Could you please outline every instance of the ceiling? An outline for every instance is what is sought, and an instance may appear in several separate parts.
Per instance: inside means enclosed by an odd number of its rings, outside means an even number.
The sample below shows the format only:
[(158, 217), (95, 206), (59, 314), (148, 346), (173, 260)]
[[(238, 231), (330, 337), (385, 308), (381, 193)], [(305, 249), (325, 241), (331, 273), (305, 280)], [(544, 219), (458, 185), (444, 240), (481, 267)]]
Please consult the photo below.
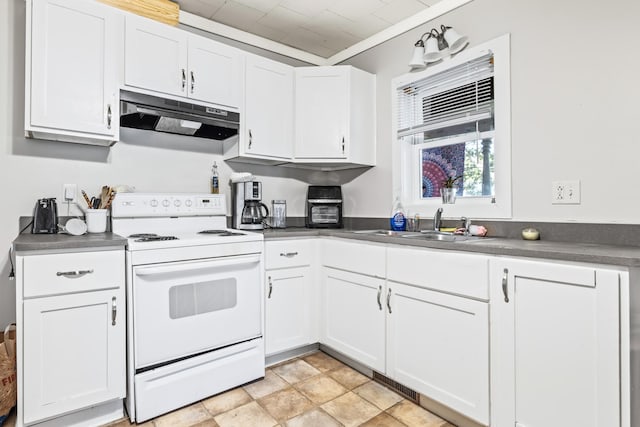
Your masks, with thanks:
[(441, 0), (173, 0), (180, 4), (180, 9), (193, 14), (324, 58), (328, 58), (410, 17), (423, 12)]

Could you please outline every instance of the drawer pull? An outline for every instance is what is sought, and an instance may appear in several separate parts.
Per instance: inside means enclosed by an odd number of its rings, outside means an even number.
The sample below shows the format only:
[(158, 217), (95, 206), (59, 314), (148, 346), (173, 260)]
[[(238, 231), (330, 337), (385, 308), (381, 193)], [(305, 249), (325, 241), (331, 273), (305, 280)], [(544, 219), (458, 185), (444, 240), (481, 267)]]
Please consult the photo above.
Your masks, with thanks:
[(502, 284), (502, 289), (504, 297), (504, 301), (505, 303), (509, 303), (508, 292), (508, 270), (506, 267), (503, 271)]
[(280, 256), (283, 257), (291, 258), (297, 256), (298, 254), (298, 252), (289, 252), (285, 253), (280, 253)]
[(79, 278), (84, 276), (88, 274), (91, 274), (95, 271), (92, 269), (90, 270), (80, 270), (76, 271), (58, 272), (57, 271), (56, 276), (63, 276), (69, 278)]
[(117, 307), (116, 301), (116, 297), (112, 297), (112, 326), (114, 326), (116, 325)]
[(381, 301), (382, 286), (380, 285), (378, 289), (377, 297), (377, 301), (379, 308), (380, 311), (384, 310), (383, 309)]

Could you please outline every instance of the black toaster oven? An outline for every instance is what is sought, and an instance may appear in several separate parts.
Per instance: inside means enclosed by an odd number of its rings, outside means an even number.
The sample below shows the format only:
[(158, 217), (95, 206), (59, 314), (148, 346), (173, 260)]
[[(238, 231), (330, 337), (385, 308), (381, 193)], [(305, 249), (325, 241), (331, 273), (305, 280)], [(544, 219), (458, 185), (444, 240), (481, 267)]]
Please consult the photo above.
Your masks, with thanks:
[(308, 186), (306, 206), (306, 214), (305, 225), (309, 228), (343, 228), (343, 206), (342, 195), (340, 186)]

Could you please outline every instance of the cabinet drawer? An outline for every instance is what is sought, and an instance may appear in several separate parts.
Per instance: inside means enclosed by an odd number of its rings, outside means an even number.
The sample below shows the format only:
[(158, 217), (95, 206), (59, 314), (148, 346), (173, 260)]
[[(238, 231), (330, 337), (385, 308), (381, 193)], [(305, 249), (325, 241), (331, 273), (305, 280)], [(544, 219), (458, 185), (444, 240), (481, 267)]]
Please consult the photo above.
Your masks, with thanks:
[(322, 264), (325, 266), (381, 278), (385, 278), (385, 264), (386, 248), (368, 242), (364, 243), (342, 240), (332, 239), (322, 240)]
[(485, 256), (454, 252), (436, 251), (416, 249), (408, 249), (395, 247), (388, 249), (387, 268), (387, 276), (388, 280), (414, 285), (426, 288), (485, 300), (489, 300), (489, 258)]
[(71, 253), (24, 256), (23, 261), (24, 278), (23, 285), (23, 294), (25, 298), (55, 294), (61, 294), (110, 288), (123, 287), (125, 274), (125, 259), (123, 250)]
[(301, 240), (294, 239), (290, 240), (272, 241), (265, 242), (265, 269), (273, 269), (295, 267), (310, 265), (313, 257), (313, 248), (312, 241), (308, 240)]

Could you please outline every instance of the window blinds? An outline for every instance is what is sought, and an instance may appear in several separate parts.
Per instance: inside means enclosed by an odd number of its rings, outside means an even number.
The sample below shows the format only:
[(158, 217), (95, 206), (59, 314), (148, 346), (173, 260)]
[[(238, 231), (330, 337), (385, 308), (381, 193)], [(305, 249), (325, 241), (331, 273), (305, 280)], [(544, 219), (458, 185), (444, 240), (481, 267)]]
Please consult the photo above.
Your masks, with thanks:
[(493, 53), (486, 54), (460, 65), (397, 88), (397, 112), (398, 136), (402, 137), (439, 129), (450, 128), (455, 129), (457, 125), (472, 123), (491, 118), (493, 114), (494, 88), (493, 79)]

